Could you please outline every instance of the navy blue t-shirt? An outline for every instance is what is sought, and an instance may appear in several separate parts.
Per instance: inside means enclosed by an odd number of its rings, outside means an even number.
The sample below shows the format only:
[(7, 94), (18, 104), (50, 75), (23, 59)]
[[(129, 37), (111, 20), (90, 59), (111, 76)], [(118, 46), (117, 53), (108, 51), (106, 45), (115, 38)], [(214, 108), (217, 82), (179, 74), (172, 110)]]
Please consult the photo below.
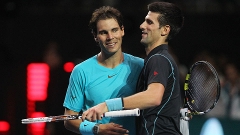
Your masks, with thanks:
[(142, 111), (140, 116), (137, 122), (138, 126), (137, 130), (140, 135), (154, 135), (158, 134), (165, 135), (176, 135), (181, 134), (179, 128), (180, 115), (179, 115), (181, 103), (181, 99), (179, 79), (179, 74), (178, 70), (177, 65), (172, 57), (168, 52), (168, 45), (160, 45), (152, 50), (149, 54), (144, 61), (144, 66), (141, 73), (138, 81), (137, 90), (138, 92), (146, 90), (148, 85), (152, 83), (161, 83), (165, 88), (164, 94), (160, 105), (155, 107), (149, 108)]

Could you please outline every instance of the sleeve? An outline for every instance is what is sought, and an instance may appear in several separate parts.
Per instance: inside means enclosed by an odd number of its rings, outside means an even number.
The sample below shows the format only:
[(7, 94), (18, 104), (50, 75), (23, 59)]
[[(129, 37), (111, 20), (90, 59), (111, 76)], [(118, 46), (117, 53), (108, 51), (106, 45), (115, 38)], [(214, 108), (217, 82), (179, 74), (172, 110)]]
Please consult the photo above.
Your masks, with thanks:
[(69, 109), (74, 111), (79, 112), (82, 110), (84, 103), (84, 92), (85, 88), (86, 80), (85, 76), (84, 71), (79, 68), (77, 68), (75, 67), (72, 72), (70, 76), (69, 83), (65, 97), (65, 99), (63, 105), (65, 107)]
[(169, 75), (170, 75), (171, 69), (170, 63), (168, 59), (162, 55), (156, 55), (152, 57), (148, 60), (148, 61), (145, 73), (146, 76), (147, 74), (147, 81), (146, 79), (147, 85), (148, 85), (152, 83), (160, 83), (166, 88), (167, 83)]

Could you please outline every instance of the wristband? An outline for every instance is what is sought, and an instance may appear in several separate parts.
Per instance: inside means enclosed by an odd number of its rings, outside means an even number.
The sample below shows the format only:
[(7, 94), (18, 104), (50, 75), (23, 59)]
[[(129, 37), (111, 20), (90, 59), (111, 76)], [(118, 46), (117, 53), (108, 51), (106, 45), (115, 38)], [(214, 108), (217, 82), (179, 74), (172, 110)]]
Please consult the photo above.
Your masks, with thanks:
[(82, 121), (79, 127), (79, 130), (81, 134), (86, 135), (94, 135), (93, 132), (93, 127), (96, 126), (94, 125), (98, 123), (87, 121), (88, 120), (84, 120), (83, 123)]
[(112, 111), (121, 110), (123, 109), (122, 98), (113, 98), (115, 99), (110, 99), (105, 101), (108, 108), (108, 111)]

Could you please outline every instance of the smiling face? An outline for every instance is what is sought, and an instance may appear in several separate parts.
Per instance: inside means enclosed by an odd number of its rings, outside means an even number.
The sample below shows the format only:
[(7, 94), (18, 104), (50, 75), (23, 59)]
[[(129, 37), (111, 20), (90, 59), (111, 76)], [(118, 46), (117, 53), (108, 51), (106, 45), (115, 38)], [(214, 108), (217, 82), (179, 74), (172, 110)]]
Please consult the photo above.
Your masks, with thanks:
[(166, 41), (165, 40), (168, 34), (168, 27), (167, 30), (165, 26), (164, 26), (160, 28), (160, 25), (158, 21), (158, 18), (160, 14), (158, 13), (152, 12), (150, 10), (145, 18), (145, 20), (140, 26), (141, 31), (142, 29), (142, 38), (140, 42), (146, 47), (156, 46), (162, 44), (166, 43)]
[(124, 36), (124, 30), (122, 26), (122, 30), (116, 20), (112, 18), (109, 19), (103, 20), (99, 20), (97, 23), (97, 31), (95, 39), (96, 42), (98, 42), (101, 48), (101, 51), (106, 54), (109, 55), (115, 54), (117, 52), (121, 52), (122, 37)]

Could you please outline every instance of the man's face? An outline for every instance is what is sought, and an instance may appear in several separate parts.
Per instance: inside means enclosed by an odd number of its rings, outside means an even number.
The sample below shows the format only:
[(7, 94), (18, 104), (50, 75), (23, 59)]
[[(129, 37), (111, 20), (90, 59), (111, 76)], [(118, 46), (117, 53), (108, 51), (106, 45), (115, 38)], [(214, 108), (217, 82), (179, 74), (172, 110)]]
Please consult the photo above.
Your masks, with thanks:
[(158, 19), (159, 14), (157, 13), (156, 13), (149, 11), (146, 17), (145, 16), (145, 20), (140, 26), (141, 31), (142, 29), (142, 38), (140, 42), (144, 45), (146, 46), (144, 47), (155, 45), (153, 44), (157, 44), (157, 43), (161, 37), (161, 31), (159, 27), (159, 23), (157, 19)]
[(123, 27), (122, 30), (119, 25), (115, 19), (111, 18), (112, 19), (103, 20), (99, 20), (97, 24), (97, 32), (95, 40), (98, 42), (103, 52), (108, 54), (112, 54), (118, 52), (116, 51), (121, 51), (122, 38), (124, 35), (124, 31)]

